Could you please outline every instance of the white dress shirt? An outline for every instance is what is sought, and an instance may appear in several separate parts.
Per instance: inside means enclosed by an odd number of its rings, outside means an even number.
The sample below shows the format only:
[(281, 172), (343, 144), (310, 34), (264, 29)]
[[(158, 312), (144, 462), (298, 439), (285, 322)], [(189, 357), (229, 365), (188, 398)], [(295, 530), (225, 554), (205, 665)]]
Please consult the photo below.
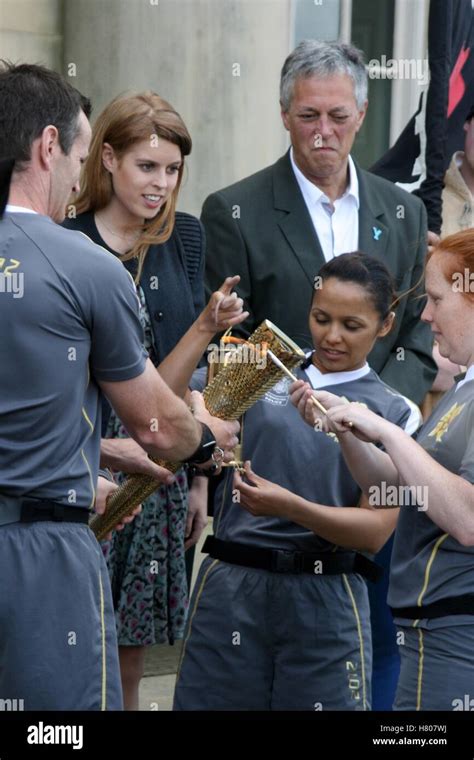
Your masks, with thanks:
[(290, 151), (290, 160), (294, 173), (310, 215), (326, 261), (342, 253), (351, 252), (358, 249), (359, 228), (359, 188), (357, 174), (352, 158), (348, 156), (349, 174), (349, 185), (342, 197), (332, 202), (321, 189), (307, 179), (295, 164), (293, 153), (293, 147)]

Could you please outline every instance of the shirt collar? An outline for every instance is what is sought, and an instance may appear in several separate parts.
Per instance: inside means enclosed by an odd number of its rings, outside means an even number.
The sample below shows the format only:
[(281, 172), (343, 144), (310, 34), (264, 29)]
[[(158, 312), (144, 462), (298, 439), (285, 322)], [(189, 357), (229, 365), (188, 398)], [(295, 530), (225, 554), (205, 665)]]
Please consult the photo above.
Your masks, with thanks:
[(319, 369), (314, 366), (314, 364), (310, 364), (305, 370), (313, 388), (315, 389), (354, 381), (368, 374), (370, 370), (368, 363), (365, 363), (363, 367), (355, 370), (329, 373), (321, 373)]
[(474, 380), (474, 364), (473, 364), (469, 366), (463, 379), (457, 383), (456, 387), (456, 391), (466, 383), (470, 381)]
[(8, 203), (5, 209), (5, 212), (10, 213), (24, 213), (37, 214), (37, 212), (29, 208), (13, 205)]
[[(323, 191), (313, 183), (308, 180), (298, 167), (294, 161), (293, 146), (290, 149), (290, 160), (294, 174), (307, 205), (312, 208), (322, 199), (326, 201), (329, 200)], [(359, 209), (359, 186), (356, 168), (351, 156), (348, 156), (349, 176), (349, 185), (344, 194), (339, 200), (347, 196), (352, 196), (356, 202), (357, 209)]]

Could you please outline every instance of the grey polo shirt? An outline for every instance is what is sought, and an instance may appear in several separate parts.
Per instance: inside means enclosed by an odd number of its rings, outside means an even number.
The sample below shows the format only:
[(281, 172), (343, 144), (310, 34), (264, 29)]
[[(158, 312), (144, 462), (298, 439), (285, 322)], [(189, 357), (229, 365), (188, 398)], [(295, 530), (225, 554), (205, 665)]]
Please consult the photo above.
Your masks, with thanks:
[(2, 496), (44, 498), (79, 507), (89, 507), (93, 504), (98, 471), (100, 439), (100, 410), (98, 381), (125, 381), (143, 373), (146, 361), (135, 287), (129, 274), (114, 256), (94, 244), (84, 234), (64, 229), (45, 216), (29, 213), (8, 212), (0, 222), (0, 320), (2, 333), (0, 343), (0, 503)]
[[(362, 492), (348, 470), (336, 436), (314, 430), (302, 420), (298, 411), (292, 404), (289, 395), (290, 379), (284, 377), (245, 414), (242, 425), (243, 459), (250, 459), (255, 473), (310, 501), (329, 506), (344, 507), (356, 507), (360, 500)], [(228, 470), (224, 480), (217, 489), (215, 499), (214, 532), (219, 539), (256, 546), (317, 552), (334, 550), (334, 545), (307, 529), (289, 520), (275, 516), (255, 517), (238, 505), (232, 484), (233, 473)], [(376, 413), (411, 432), (417, 428), (421, 418), (418, 408), (403, 396), (385, 384), (368, 365), (356, 371), (322, 374), (312, 364), (306, 371), (299, 368), (295, 371), (297, 377), (311, 383), (314, 388), (328, 391), (366, 405)], [(192, 387), (201, 390), (205, 382), (205, 369), (194, 373)]]
[[(392, 557), (388, 602), (393, 608), (417, 606), (429, 604), (444, 598), (474, 592), (474, 547), (463, 546), (454, 538), (440, 529), (430, 518), (429, 502), (430, 494), (428, 487), (426, 505), (426, 511), (421, 511), (415, 506), (403, 506), (400, 510)], [(474, 378), (458, 384), (443, 397), (417, 435), (416, 440), (437, 462), (451, 472), (474, 484)], [(472, 624), (472, 616), (455, 615), (423, 622), (423, 627), (436, 628), (448, 624)], [(407, 625), (409, 621), (400, 619), (400, 623)]]

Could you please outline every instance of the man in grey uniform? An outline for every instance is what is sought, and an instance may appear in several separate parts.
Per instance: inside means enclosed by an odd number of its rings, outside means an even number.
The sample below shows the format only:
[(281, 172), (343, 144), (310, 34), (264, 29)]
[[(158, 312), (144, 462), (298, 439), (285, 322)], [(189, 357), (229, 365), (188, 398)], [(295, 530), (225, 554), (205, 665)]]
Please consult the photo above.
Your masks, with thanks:
[(170, 460), (208, 461), (218, 442), (228, 455), (236, 440), (237, 423), (223, 423), (208, 415), (200, 398), (194, 399), (195, 415), (212, 426), (212, 433), (163, 382), (144, 352), (136, 293), (132, 280), (120, 262), (82, 235), (59, 227), (69, 194), (78, 190), (80, 168), (87, 155), (90, 136), (86, 100), (56, 73), (34, 65), (4, 66), (0, 69), (0, 158), (9, 171), (6, 157), (15, 161), (7, 205), (0, 223), (0, 450), (0, 699), (22, 699), (26, 710), (94, 710), (121, 709), (122, 702), (114, 618), (107, 570), (99, 545), (86, 523), (96, 500), (100, 438), (99, 388), (106, 394), (132, 437), (154, 456)]

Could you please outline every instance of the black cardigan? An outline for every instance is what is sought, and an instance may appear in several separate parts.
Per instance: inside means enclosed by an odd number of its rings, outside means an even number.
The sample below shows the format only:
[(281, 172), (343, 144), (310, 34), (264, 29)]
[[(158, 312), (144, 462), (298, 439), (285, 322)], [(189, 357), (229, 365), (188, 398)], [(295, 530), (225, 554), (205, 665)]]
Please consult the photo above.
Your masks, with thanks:
[[(150, 246), (146, 256), (140, 282), (144, 293), (151, 321), (155, 354), (153, 358), (156, 364), (160, 363), (174, 347), (195, 320), (204, 307), (204, 289), (203, 280), (205, 243), (204, 230), (199, 220), (187, 213), (176, 212), (175, 227), (169, 240), (165, 244)], [(63, 223), (64, 227), (83, 232), (94, 242), (118, 256), (102, 239), (95, 224), (93, 212), (87, 212), (74, 219), (66, 219)], [(104, 435), (110, 413), (110, 407), (107, 402), (103, 404), (102, 435)], [(133, 277), (136, 273), (137, 261), (133, 259), (123, 263)]]
[[(204, 288), (203, 281), (205, 241), (203, 228), (199, 220), (193, 216), (182, 212), (177, 212), (174, 230), (169, 240), (164, 244), (151, 246), (147, 252), (140, 281), (145, 297), (151, 320), (157, 364), (167, 356), (204, 308)], [(62, 224), (67, 228), (83, 232), (94, 242), (118, 256), (101, 238), (94, 221), (94, 213), (87, 212), (74, 219), (66, 219)], [(137, 260), (124, 261), (124, 265), (134, 277), (136, 273)]]

